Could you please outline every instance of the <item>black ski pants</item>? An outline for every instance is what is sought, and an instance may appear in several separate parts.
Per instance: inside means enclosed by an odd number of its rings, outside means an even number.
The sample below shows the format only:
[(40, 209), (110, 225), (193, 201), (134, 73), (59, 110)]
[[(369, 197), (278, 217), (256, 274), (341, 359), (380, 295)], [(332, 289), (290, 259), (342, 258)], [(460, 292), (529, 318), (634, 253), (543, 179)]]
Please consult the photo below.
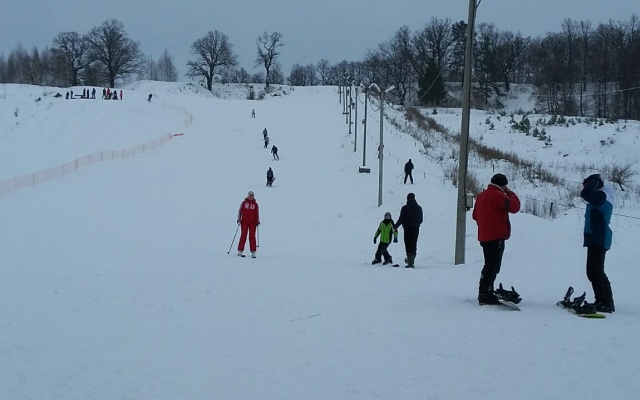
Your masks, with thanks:
[(493, 292), (496, 278), (500, 271), (505, 245), (505, 240), (500, 239), (492, 241), (479, 242), (483, 249), (484, 259), (484, 266), (482, 270), (479, 285), (479, 296)]
[(607, 306), (613, 306), (614, 304), (610, 282), (604, 270), (605, 258), (607, 250), (605, 248), (598, 246), (587, 246), (587, 256), (586, 269), (587, 277), (592, 285), (594, 293), (595, 301)]
[(388, 262), (392, 262), (392, 258), (388, 251), (388, 246), (389, 248), (390, 243), (386, 243), (380, 242), (378, 245), (378, 247), (374, 257), (375, 260), (380, 261), (381, 261), (381, 257), (384, 257), (384, 260)]
[(410, 179), (411, 184), (415, 183), (413, 181), (412, 172), (405, 172), (404, 180), (404, 184), (408, 183), (407, 182), (407, 178), (411, 178)]
[(417, 253), (417, 242), (419, 234), (419, 227), (412, 227), (410, 228), (404, 228), (404, 240), (405, 248), (407, 256), (411, 254), (416, 255)]

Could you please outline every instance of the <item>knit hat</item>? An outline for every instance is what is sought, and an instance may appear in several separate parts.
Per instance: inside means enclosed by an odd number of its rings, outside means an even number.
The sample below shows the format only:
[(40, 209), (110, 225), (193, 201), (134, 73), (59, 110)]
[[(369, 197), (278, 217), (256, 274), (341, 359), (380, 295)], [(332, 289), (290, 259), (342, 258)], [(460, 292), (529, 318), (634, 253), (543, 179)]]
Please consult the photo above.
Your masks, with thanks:
[(415, 194), (413, 193), (409, 193), (407, 196), (407, 200), (410, 200), (415, 199)]
[(384, 219), (392, 219), (392, 216), (390, 212), (385, 212), (384, 217)]
[(508, 180), (506, 176), (500, 173), (496, 173), (491, 179), (491, 183), (492, 183), (498, 186), (505, 186), (508, 184)]
[(583, 184), (587, 185), (588, 184), (592, 182), (596, 182), (596, 188), (601, 189), (604, 185), (604, 183), (600, 175), (601, 174), (592, 174), (583, 181)]
[(253, 196), (254, 194), (254, 192), (253, 191), (249, 191), (248, 194), (248, 196)]

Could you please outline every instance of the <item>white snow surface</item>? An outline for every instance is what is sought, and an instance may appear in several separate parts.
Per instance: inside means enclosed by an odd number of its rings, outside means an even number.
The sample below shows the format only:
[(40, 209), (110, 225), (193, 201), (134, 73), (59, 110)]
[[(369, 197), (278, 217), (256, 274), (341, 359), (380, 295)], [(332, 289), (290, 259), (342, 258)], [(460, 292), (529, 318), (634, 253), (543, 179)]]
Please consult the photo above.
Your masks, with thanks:
[[(638, 255), (639, 205), (633, 198), (618, 206), (611, 224), (615, 241), (605, 263), (618, 309), (604, 320), (581, 319), (555, 307), (569, 285), (593, 298), (585, 272), (585, 250), (582, 245), (584, 203), (551, 220), (520, 213), (511, 216), (512, 229), (497, 282), (515, 286), (522, 296), (521, 313), (476, 304), (477, 285), (483, 260), (474, 222), (467, 212), (465, 265), (454, 265), (456, 191), (438, 163), (411, 137), (386, 123), (382, 207), (378, 207), (378, 113), (369, 108), (366, 162), (371, 174), (357, 172), (362, 163), (362, 124), (355, 154), (336, 87), (285, 88), (261, 101), (249, 101), (244, 86), (219, 86), (213, 94), (182, 83), (137, 82), (124, 89), (124, 101), (54, 99), (53, 95), (66, 89), (0, 84), (0, 181), (55, 166), (95, 152), (129, 148), (169, 133), (183, 133), (164, 145), (134, 157), (94, 164), (49, 181), (0, 196), (0, 400), (226, 399), (581, 399), (636, 399), (640, 390), (637, 368), (640, 307)], [(595, 127), (584, 123), (552, 129), (553, 146), (545, 148), (537, 139), (508, 130), (506, 116), (489, 132), (486, 112), (472, 112), (471, 136), (563, 172), (578, 185), (582, 178), (615, 161), (637, 166), (639, 123), (624, 121)], [(376, 248), (371, 239), (386, 210), (396, 219), (410, 190), (424, 209), (415, 270), (370, 265)], [(249, 190), (255, 191), (261, 218), (257, 259), (236, 257), (236, 218), (239, 205)], [(519, 179), (513, 169), (507, 172), (511, 188), (522, 197), (545, 198), (553, 189)], [(460, 130), (460, 110), (441, 110), (434, 118), (453, 131)], [(469, 168), (486, 181), (499, 170), (471, 159)], [(416, 165), (414, 186), (402, 184), (400, 175), (408, 158)], [(261, 140), (264, 127), (281, 154), (275, 162)], [(402, 228), (399, 243), (389, 247), (396, 263), (403, 260)], [(277, 179), (272, 188), (265, 188), (267, 167), (272, 167)], [(193, 117), (187, 124), (179, 106)], [(571, 167), (586, 166), (581, 174)]]

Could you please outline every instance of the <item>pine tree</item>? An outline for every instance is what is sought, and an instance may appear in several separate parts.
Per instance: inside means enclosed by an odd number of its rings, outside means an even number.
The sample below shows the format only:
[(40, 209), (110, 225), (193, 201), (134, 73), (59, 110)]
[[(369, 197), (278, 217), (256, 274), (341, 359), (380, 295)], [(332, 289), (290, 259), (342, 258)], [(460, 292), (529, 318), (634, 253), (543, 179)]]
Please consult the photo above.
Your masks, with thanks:
[(419, 81), (419, 87), (418, 96), (422, 105), (432, 105), (439, 106), (441, 101), (446, 98), (446, 92), (443, 77), (435, 63), (431, 62), (426, 69)]

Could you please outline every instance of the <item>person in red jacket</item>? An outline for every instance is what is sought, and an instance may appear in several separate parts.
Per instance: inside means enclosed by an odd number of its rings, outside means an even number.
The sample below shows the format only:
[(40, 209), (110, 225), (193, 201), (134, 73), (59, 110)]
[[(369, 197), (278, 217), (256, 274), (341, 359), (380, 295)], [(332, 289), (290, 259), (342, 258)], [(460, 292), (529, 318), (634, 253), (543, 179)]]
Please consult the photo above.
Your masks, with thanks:
[(489, 304), (497, 304), (498, 300), (494, 292), (494, 282), (500, 271), (505, 243), (510, 237), (511, 229), (509, 218), (509, 213), (516, 214), (520, 209), (520, 201), (516, 193), (508, 189), (508, 181), (505, 175), (498, 173), (493, 176), (488, 187), (477, 196), (472, 214), (472, 218), (478, 223), (478, 239), (483, 249), (484, 259), (484, 266), (480, 276), (478, 299), (480, 305)]
[(249, 244), (252, 258), (256, 258), (256, 251), (257, 247), (256, 242), (256, 227), (260, 224), (259, 213), (259, 208), (258, 203), (255, 201), (254, 192), (249, 190), (247, 197), (242, 202), (238, 214), (237, 222), (241, 227), (241, 234), (238, 246), (238, 256), (244, 257), (243, 251), (244, 251), (247, 235), (249, 238)]

